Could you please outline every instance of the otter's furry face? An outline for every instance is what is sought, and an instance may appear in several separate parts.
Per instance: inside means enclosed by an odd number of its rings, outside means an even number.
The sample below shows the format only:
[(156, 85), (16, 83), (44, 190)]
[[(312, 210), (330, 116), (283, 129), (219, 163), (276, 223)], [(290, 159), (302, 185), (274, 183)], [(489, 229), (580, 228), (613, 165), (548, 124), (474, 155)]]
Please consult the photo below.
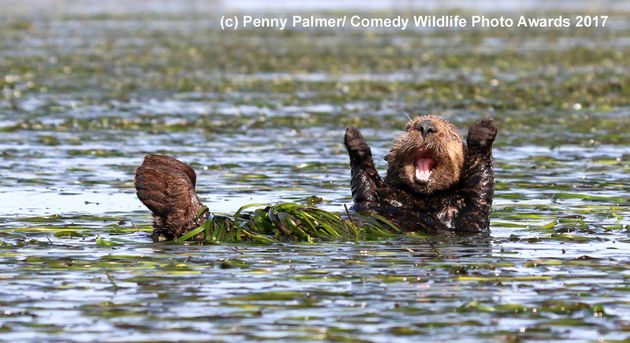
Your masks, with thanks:
[(385, 182), (398, 188), (404, 188), (423, 195), (429, 195), (437, 191), (448, 189), (459, 180), (464, 163), (464, 147), (462, 138), (455, 127), (447, 121), (437, 116), (429, 115), (418, 117), (410, 121), (405, 128), (405, 132), (400, 135), (385, 158), (388, 163), (388, 170)]

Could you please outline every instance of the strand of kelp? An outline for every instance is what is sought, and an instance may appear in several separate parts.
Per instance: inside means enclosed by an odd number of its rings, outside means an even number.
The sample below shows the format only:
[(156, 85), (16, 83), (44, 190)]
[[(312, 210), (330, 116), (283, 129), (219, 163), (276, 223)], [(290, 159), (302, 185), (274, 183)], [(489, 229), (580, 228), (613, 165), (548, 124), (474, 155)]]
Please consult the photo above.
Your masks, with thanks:
[[(358, 214), (354, 214), (346, 219), (335, 213), (312, 207), (291, 203), (283, 203), (271, 206), (254, 204), (243, 206), (232, 216), (211, 214), (205, 223), (175, 240), (179, 242), (190, 241), (200, 241), (211, 243), (243, 241), (261, 243), (268, 243), (280, 241), (290, 241), (313, 242), (324, 240), (375, 240), (394, 236), (402, 232), (395, 225), (382, 216), (374, 215), (366, 216)], [(242, 211), (256, 207), (254, 211), (245, 213)], [(200, 210), (199, 215), (208, 210), (204, 207)]]

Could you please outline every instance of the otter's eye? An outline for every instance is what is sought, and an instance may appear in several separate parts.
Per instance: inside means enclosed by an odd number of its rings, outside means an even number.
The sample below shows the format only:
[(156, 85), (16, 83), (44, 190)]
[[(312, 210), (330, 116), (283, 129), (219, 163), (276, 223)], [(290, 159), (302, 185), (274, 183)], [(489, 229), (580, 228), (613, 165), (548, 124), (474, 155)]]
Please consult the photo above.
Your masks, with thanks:
[(424, 120), (418, 124), (417, 129), (422, 134), (423, 138), (432, 133), (433, 133), (437, 132), (437, 128), (431, 120)]

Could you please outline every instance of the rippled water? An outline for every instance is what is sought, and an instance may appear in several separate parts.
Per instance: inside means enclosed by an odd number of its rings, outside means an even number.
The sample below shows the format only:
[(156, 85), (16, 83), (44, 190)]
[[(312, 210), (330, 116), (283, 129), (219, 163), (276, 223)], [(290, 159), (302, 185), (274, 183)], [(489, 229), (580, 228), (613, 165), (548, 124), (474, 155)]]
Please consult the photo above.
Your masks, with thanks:
[[(215, 5), (150, 11), (157, 4), (127, 12), (115, 8), (54, 7), (48, 12), (30, 12), (23, 7), (0, 4), (4, 20), (0, 26), (0, 255), (0, 341), (322, 341), (404, 342), (409, 341), (622, 341), (630, 339), (630, 208), (630, 144), (628, 12), (597, 10), (610, 16), (611, 27), (599, 30), (454, 30), (404, 33), (355, 31), (217, 32)], [(480, 236), (355, 242), (195, 245), (153, 243), (150, 239), (150, 215), (135, 197), (132, 174), (146, 153), (171, 154), (194, 167), (198, 175), (198, 191), (209, 208), (230, 214), (247, 203), (301, 202), (312, 194), (323, 198), (322, 208), (339, 213), (350, 202), (348, 160), (341, 141), (346, 125), (358, 125), (370, 142), (379, 167), (384, 170), (383, 157), (406, 120), (405, 113), (441, 113), (463, 130), (483, 116), (493, 116), (501, 127), (494, 151), (497, 183), (491, 234)], [(588, 11), (584, 3), (580, 6), (547, 11)]]

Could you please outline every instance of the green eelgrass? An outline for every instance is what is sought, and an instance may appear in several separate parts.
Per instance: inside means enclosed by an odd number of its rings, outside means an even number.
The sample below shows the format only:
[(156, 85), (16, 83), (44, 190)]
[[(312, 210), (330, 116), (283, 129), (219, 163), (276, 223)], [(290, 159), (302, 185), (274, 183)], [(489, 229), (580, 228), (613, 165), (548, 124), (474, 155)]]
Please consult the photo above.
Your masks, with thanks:
[[(241, 207), (234, 215), (211, 215), (205, 223), (175, 240), (181, 242), (192, 240), (210, 243), (246, 241), (260, 243), (269, 243), (277, 241), (290, 241), (313, 242), (324, 240), (371, 240), (392, 237), (401, 232), (395, 225), (381, 216), (376, 215), (364, 216), (357, 213), (346, 219), (337, 214), (313, 207), (292, 203), (283, 203), (271, 206), (252, 204)], [(256, 207), (253, 212), (243, 213), (244, 209)]]

